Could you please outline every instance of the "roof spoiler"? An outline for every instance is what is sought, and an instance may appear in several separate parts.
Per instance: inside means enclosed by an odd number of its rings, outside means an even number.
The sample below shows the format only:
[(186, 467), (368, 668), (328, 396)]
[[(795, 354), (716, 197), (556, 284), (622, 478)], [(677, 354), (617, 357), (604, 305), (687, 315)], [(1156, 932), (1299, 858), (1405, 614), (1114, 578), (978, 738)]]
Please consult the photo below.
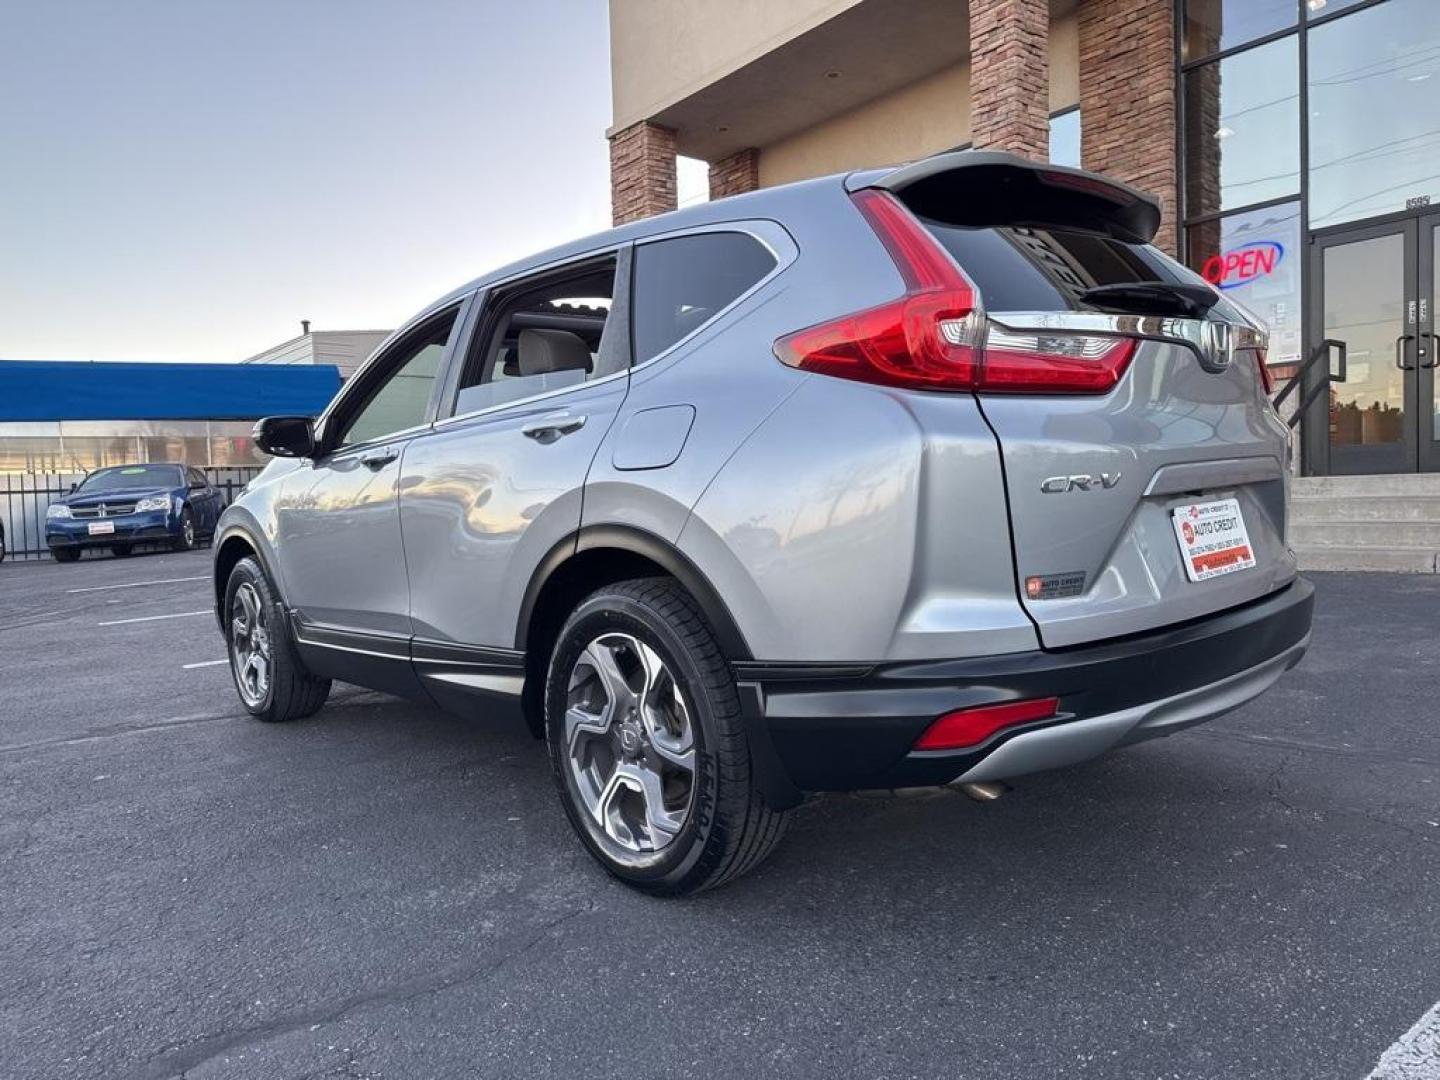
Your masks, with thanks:
[(846, 181), (847, 191), (874, 188), (893, 192), (917, 215), (954, 225), (970, 227), (999, 227), (1068, 228), (1103, 234), (1125, 242), (1149, 243), (1160, 226), (1161, 206), (1157, 199), (1124, 184), (1083, 170), (1041, 163), (1003, 152), (965, 150), (941, 153), (897, 168), (853, 173)]

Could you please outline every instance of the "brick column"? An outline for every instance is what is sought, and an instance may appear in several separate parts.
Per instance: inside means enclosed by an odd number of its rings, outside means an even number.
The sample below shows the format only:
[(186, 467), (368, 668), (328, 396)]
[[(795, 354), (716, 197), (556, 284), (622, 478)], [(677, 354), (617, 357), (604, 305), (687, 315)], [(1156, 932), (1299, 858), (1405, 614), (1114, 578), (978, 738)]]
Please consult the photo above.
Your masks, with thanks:
[(616, 133), (610, 139), (610, 158), (613, 225), (619, 225), (675, 209), (677, 205), (676, 138), (673, 130), (643, 120)]
[(759, 189), (759, 151), (755, 148), (745, 148), (709, 165), (709, 195), (712, 200)]
[(1082, 124), (1082, 164), (1088, 169), (1107, 174), (1161, 198), (1164, 216), (1155, 243), (1172, 254), (1177, 251), (1176, 214), (1178, 173), (1175, 140), (1177, 119), (1173, 0), (1081, 0), (1078, 14)]
[(973, 146), (979, 149), (1005, 150), (1040, 160), (1048, 160), (1048, 5), (1046, 0), (969, 0), (971, 64), (970, 81)]

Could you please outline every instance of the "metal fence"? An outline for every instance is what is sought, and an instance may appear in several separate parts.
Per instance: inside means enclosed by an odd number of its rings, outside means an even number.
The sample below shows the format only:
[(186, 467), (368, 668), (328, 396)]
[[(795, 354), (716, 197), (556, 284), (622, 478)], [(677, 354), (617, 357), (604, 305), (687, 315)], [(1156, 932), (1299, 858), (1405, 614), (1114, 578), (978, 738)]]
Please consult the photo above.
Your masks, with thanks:
[[(50, 558), (45, 541), (45, 514), (51, 501), (70, 492), (73, 485), (84, 479), (85, 473), (0, 473), (0, 522), (3, 526), (8, 558), (19, 559)], [(221, 490), (225, 506), (261, 471), (262, 466), (208, 467), (203, 469), (211, 483)]]

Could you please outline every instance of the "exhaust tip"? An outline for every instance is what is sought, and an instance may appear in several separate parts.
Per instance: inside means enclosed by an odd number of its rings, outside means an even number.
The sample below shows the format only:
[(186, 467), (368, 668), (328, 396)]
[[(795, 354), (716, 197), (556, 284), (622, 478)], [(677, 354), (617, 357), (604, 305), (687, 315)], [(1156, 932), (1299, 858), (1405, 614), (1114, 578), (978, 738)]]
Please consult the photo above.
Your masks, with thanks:
[(965, 782), (951, 785), (971, 799), (982, 803), (995, 801), (1011, 789), (1008, 785), (1002, 782)]

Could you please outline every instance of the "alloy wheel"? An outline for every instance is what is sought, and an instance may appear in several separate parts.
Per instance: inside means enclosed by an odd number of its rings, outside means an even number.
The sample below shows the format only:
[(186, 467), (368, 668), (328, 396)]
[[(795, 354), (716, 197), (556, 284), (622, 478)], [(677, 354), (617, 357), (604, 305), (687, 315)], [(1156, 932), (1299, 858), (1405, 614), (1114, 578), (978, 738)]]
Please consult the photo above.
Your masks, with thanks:
[(236, 591), (231, 610), (230, 645), (231, 662), (238, 690), (248, 706), (258, 707), (263, 705), (269, 687), (271, 670), (271, 640), (263, 603), (257, 589), (250, 581), (241, 583)]
[(693, 802), (696, 776), (696, 754), (692, 713), (672, 672), (655, 650), (630, 634), (610, 631), (590, 641), (573, 664), (569, 681), (564, 725), (565, 757), (573, 787), (594, 829), (604, 837), (614, 857), (623, 863), (645, 862), (671, 844), (685, 825)]

